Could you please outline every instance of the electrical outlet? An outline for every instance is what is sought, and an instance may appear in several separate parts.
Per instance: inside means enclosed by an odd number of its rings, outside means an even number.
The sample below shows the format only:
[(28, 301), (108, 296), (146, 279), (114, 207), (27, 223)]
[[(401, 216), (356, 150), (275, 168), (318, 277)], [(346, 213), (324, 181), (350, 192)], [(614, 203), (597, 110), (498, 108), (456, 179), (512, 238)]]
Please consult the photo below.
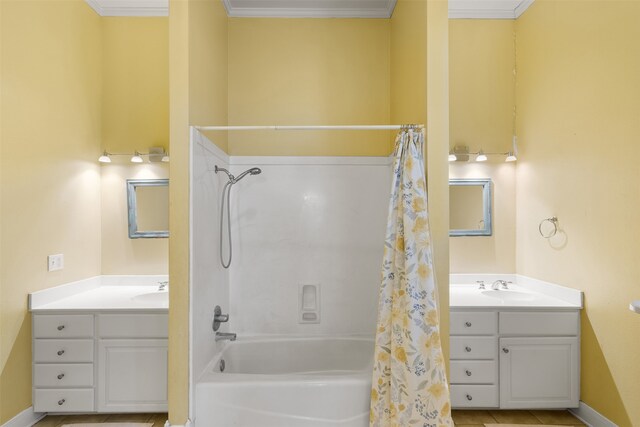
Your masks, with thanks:
[(48, 262), (48, 271), (51, 271), (62, 270), (64, 266), (64, 255), (62, 254), (57, 254), (53, 255), (49, 255), (47, 258)]

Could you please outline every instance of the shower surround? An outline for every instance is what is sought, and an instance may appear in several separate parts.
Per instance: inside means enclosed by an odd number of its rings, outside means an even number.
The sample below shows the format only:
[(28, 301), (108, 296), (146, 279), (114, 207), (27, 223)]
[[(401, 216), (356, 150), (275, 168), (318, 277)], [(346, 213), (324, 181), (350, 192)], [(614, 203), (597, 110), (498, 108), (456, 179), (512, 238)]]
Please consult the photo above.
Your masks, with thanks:
[[(199, 426), (211, 425), (211, 420), (197, 420), (195, 385), (208, 372), (207, 367), (222, 351), (224, 343), (215, 343), (211, 325), (214, 307), (219, 304), (231, 319), (219, 330), (238, 333), (239, 340), (251, 337), (327, 337), (354, 336), (373, 337), (377, 318), (377, 303), (391, 175), (390, 158), (384, 157), (229, 157), (198, 131), (193, 129), (191, 143), (191, 366), (191, 396), (190, 418)], [(221, 194), (225, 178), (213, 172), (216, 165), (236, 174), (250, 167), (259, 167), (263, 172), (234, 186), (231, 198), (231, 229), (233, 241), (233, 263), (227, 271), (221, 267), (219, 249), (219, 230)], [(299, 287), (305, 284), (319, 285), (320, 323), (299, 323)]]

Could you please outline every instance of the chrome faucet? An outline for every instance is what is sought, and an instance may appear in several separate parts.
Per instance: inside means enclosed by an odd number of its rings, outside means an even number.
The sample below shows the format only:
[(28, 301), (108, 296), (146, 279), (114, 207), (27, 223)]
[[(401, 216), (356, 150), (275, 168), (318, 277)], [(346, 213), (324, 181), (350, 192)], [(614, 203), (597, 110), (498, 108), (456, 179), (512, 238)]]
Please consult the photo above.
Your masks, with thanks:
[(480, 291), (485, 289), (485, 285), (484, 281), (480, 280), (476, 281), (476, 282), (479, 286)]
[(216, 338), (214, 338), (216, 342), (225, 340), (234, 341), (235, 341), (237, 337), (236, 333), (232, 333), (216, 332), (215, 337)]
[(500, 289), (504, 290), (508, 290), (508, 284), (513, 282), (508, 282), (504, 280), (496, 280), (492, 285), (492, 290), (500, 290)]
[(159, 284), (158, 291), (163, 291), (168, 287), (169, 283), (168, 281), (164, 281), (162, 282), (158, 282)]

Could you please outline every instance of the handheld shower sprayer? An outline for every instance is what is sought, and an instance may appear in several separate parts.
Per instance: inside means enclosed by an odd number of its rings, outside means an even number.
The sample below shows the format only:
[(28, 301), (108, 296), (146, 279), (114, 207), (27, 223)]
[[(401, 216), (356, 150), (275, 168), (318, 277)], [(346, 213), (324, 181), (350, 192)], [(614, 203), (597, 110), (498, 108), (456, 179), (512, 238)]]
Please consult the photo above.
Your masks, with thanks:
[[(260, 168), (254, 167), (242, 172), (237, 178), (226, 169), (219, 167), (216, 165), (214, 170), (216, 174), (219, 172), (223, 172), (228, 176), (228, 181), (225, 185), (222, 192), (222, 198), (220, 220), (220, 258), (222, 266), (226, 269), (230, 266), (232, 258), (232, 240), (230, 226), (230, 197), (231, 187), (242, 179), (247, 175), (257, 175), (262, 172)], [(229, 253), (229, 257), (227, 262), (225, 262), (222, 251), (223, 249), (223, 241), (222, 237), (223, 233), (224, 213), (225, 209), (225, 197), (226, 199), (227, 228)]]

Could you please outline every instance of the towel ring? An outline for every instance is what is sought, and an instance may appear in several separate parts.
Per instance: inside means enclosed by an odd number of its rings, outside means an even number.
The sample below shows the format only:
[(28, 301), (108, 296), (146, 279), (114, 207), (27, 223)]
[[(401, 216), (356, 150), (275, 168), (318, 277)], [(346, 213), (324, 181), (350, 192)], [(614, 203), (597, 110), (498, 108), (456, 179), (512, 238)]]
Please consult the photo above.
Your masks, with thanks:
[[(541, 236), (544, 238), (548, 239), (556, 235), (556, 234), (558, 230), (558, 221), (557, 217), (552, 217), (550, 218), (544, 219), (540, 222), (539, 227), (539, 231)], [(545, 222), (549, 222), (553, 226), (553, 230), (549, 232), (546, 236), (542, 230), (542, 227)]]

